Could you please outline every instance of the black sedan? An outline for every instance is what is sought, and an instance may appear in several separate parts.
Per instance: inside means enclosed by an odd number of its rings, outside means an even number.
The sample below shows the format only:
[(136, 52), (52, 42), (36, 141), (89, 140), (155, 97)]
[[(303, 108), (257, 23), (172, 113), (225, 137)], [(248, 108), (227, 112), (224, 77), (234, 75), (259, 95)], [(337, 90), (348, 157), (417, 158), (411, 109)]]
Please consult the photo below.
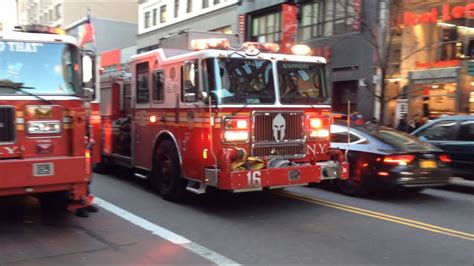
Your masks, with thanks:
[(331, 146), (342, 151), (348, 150), (347, 155), (350, 165), (350, 176), (348, 180), (337, 182), (342, 193), (354, 196), (361, 196), (375, 190), (393, 190), (400, 189), (414, 191), (419, 191), (426, 187), (447, 185), (451, 173), (448, 163), (451, 159), (443, 151), (430, 144), (425, 143), (412, 136), (390, 128), (371, 124), (355, 126), (349, 128), (342, 124), (333, 124), (331, 128)]
[(423, 141), (434, 145), (440, 148), (452, 158), (450, 165), (453, 170), (453, 176), (460, 177), (467, 179), (474, 180), (474, 116), (472, 115), (457, 116), (447, 116), (434, 120), (412, 132), (412, 134)]

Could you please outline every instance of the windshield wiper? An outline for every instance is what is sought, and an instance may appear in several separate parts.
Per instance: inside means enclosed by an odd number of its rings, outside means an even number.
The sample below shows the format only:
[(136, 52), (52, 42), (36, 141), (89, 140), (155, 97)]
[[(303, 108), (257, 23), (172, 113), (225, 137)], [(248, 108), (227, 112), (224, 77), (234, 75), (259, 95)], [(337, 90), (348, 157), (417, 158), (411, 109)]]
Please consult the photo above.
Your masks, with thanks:
[(30, 96), (32, 96), (40, 100), (45, 102), (50, 105), (52, 104), (51, 101), (41, 97), (42, 96), (37, 95), (26, 90), (27, 89), (36, 89), (33, 87), (29, 87), (23, 86), (23, 83), (17, 83), (10, 80), (0, 80), (0, 87), (2, 87), (12, 89), (18, 91), (19, 91)]

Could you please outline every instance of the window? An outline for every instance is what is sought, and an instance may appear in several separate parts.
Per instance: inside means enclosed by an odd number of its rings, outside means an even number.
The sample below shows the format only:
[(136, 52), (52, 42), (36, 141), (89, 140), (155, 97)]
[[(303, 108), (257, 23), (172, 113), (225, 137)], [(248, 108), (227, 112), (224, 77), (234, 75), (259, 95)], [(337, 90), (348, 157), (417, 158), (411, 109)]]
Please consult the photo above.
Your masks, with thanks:
[(352, 25), (354, 22), (354, 7), (351, 0), (340, 0), (336, 1), (332, 0), (318, 0), (302, 5), (302, 17), (300, 21), (300, 27), (299, 34), (300, 40), (310, 40), (310, 39), (322, 36), (330, 36), (336, 34), (341, 34), (346, 33), (352, 30)]
[(153, 88), (152, 97), (153, 101), (163, 101), (164, 99), (164, 73), (160, 71), (161, 72), (155, 72), (153, 75)]
[(202, 0), (202, 8), (204, 9), (209, 7), (209, 0)]
[(145, 14), (144, 21), (145, 29), (150, 27), (150, 12), (146, 12)]
[(61, 18), (61, 5), (59, 4), (58, 3), (55, 7), (55, 15), (57, 20)]
[(166, 5), (164, 5), (160, 7), (160, 23), (166, 23), (167, 21), (167, 12)]
[(214, 0), (213, 4), (214, 2), (214, 5), (216, 5), (220, 3), (220, 0)]
[(178, 17), (179, 11), (179, 2), (180, 2), (179, 0), (175, 0), (174, 5), (174, 16), (175, 18)]
[(264, 42), (276, 42), (276, 43), (280, 42), (281, 36), (281, 27), (280, 22), (281, 12), (276, 12), (260, 16), (254, 17), (252, 19), (251, 41)]
[(438, 61), (450, 60), (459, 58), (462, 52), (462, 44), (460, 41), (458, 46), (458, 32), (457, 27), (451, 27), (449, 28), (442, 28), (440, 34), (441, 38), (440, 43), (438, 50)]
[[(347, 143), (348, 139), (348, 132), (339, 132), (335, 133), (332, 133), (331, 136), (331, 142), (338, 143)], [(360, 140), (360, 138), (353, 134), (350, 134), (350, 143), (356, 142), (356, 141)]]
[(193, 5), (192, 0), (187, 0), (187, 7), (186, 11), (187, 13), (191, 13), (193, 9), (192, 8), (192, 3)]
[(153, 26), (156, 26), (157, 24), (157, 9), (155, 9), (157, 8), (153, 9), (153, 20), (152, 18), (153, 22)]
[(421, 131), (417, 134), (416, 135), (423, 139), (430, 140), (446, 140), (450, 139), (450, 133), (456, 123), (455, 121), (442, 121), (428, 127), (424, 130)]
[(474, 141), (474, 121), (466, 121), (461, 124), (460, 127), (458, 134), (457, 140), (462, 141)]
[(141, 63), (137, 65), (136, 70), (137, 75), (136, 84), (136, 100), (138, 104), (143, 103), (149, 103), (149, 83), (148, 79), (149, 75), (148, 73), (149, 69), (148, 62), (144, 62), (146, 63)]
[(195, 102), (197, 99), (197, 93), (199, 89), (199, 82), (198, 61), (196, 60), (194, 61), (186, 61), (182, 68), (182, 73), (181, 77), (182, 83), (182, 102)]

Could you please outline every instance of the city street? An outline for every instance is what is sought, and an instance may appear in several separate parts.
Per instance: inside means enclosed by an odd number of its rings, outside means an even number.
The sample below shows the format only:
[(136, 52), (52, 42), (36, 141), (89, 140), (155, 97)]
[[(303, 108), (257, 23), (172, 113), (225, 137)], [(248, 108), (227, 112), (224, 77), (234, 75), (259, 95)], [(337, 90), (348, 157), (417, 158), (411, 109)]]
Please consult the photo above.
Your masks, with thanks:
[(185, 202), (178, 204), (165, 201), (147, 189), (143, 181), (135, 179), (130, 174), (112, 175), (95, 175), (92, 189), (101, 211), (85, 219), (64, 213), (43, 213), (35, 200), (31, 198), (3, 198), (0, 202), (0, 265), (107, 264), (151, 265), (156, 264), (310, 264), (406, 264), (471, 265), (474, 261), (474, 207), (473, 186), (451, 186), (444, 189), (429, 189), (417, 194), (400, 193), (388, 195), (377, 195), (363, 200), (338, 194), (329, 188), (300, 187), (273, 192), (234, 194), (213, 191), (203, 196), (190, 195)]

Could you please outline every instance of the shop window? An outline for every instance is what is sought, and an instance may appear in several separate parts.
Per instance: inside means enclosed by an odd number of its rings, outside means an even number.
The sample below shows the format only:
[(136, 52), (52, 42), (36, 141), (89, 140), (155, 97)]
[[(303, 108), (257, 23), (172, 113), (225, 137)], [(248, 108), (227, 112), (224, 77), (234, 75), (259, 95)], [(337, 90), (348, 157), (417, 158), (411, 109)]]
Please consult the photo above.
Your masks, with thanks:
[(137, 104), (149, 103), (149, 80), (148, 82), (149, 72), (148, 74), (149, 69), (148, 62), (138, 64), (136, 68), (137, 77), (136, 82), (136, 100)]
[(442, 121), (433, 125), (418, 133), (417, 136), (427, 140), (447, 140), (451, 139), (451, 133), (457, 123), (454, 121)]
[(209, 7), (209, 0), (202, 0), (202, 8), (204, 9)]
[(466, 121), (461, 124), (460, 127), (457, 140), (462, 141), (474, 141), (474, 121)]
[(281, 12), (273, 12), (275, 13), (264, 14), (266, 15), (257, 16), (252, 18), (251, 29), (251, 41), (264, 42), (272, 42), (279, 43), (281, 38), (281, 27), (280, 22)]
[(160, 7), (160, 23), (166, 23), (167, 21), (167, 12), (166, 5), (164, 5)]
[(157, 72), (156, 71), (153, 75), (153, 86), (152, 97), (153, 101), (163, 101), (164, 99), (164, 73), (161, 71)]
[(458, 38), (457, 27), (452, 27), (450, 28), (442, 28), (441, 31), (441, 37), (438, 55), (438, 60), (441, 61), (448, 60), (452, 60), (458, 58), (459, 58), (460, 53), (461, 47), (458, 47), (457, 40)]

